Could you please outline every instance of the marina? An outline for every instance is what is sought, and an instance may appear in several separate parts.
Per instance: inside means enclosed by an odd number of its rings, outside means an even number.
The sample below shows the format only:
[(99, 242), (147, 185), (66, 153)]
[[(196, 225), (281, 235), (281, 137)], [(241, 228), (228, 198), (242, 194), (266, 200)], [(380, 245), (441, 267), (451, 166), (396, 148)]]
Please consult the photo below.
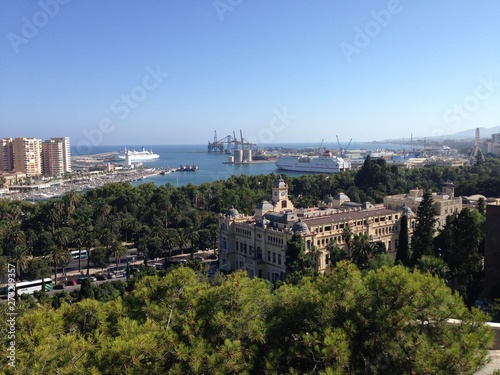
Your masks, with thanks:
[(72, 158), (73, 174), (68, 178), (46, 178), (27, 183), (10, 185), (10, 189), (0, 189), (0, 198), (32, 200), (44, 200), (60, 196), (69, 190), (85, 191), (113, 182), (129, 182), (134, 186), (150, 182), (158, 186), (168, 184), (175, 186), (183, 186), (189, 184), (199, 185), (204, 183), (227, 179), (234, 175), (266, 175), (283, 171), (288, 175), (294, 177), (309, 173), (322, 173), (333, 174), (344, 170), (360, 168), (367, 156), (383, 158), (388, 163), (408, 168), (414, 168), (426, 165), (441, 165), (460, 166), (464, 163), (450, 147), (435, 147), (426, 151), (420, 148), (407, 151), (400, 144), (368, 143), (353, 143), (351, 149), (321, 142), (321, 146), (306, 144), (265, 145), (253, 148), (233, 149), (228, 152), (207, 152), (206, 145), (173, 145), (138, 147), (130, 147), (130, 150), (138, 149), (153, 150), (157, 158), (138, 160), (129, 163), (118, 157), (126, 147), (120, 146), (94, 146), (90, 154), (79, 154), (78, 148), (72, 149)]

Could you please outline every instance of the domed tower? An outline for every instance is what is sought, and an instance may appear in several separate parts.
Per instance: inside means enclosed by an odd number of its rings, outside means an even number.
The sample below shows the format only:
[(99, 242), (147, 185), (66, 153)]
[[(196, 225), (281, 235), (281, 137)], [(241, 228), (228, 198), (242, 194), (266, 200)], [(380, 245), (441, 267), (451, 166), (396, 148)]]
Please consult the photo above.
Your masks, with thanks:
[(270, 211), (274, 211), (274, 206), (269, 202), (265, 200), (264, 200), (256, 206), (255, 212), (255, 216), (257, 219), (261, 219), (264, 215), (265, 213)]
[(455, 186), (452, 181), (448, 180), (442, 184), (442, 194), (447, 195), (451, 198), (455, 197), (454, 196), (454, 190)]
[(292, 232), (294, 233), (307, 234), (309, 233), (309, 229), (306, 223), (302, 221), (299, 219), (292, 227)]
[(233, 219), (238, 217), (239, 216), (239, 212), (233, 207), (228, 210), (227, 210), (225, 215), (227, 218), (231, 218)]
[(272, 188), (272, 202), (276, 210), (279, 211), (286, 209), (289, 210), (293, 210), (294, 208), (293, 203), (289, 200), (288, 195), (288, 186), (280, 175), (278, 180), (274, 184)]

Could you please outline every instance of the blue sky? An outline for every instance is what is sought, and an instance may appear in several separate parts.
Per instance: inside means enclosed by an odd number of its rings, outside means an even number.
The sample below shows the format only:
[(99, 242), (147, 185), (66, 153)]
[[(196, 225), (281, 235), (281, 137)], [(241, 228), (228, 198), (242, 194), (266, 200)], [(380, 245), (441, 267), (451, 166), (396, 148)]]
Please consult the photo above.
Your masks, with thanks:
[(301, 142), (335, 142), (336, 135), (345, 142), (352, 138), (354, 142), (448, 134), (476, 127), (500, 126), (500, 1), (429, 0), (353, 1), (218, 0), (198, 1), (174, 0), (116, 1), (82, 0), (2, 0), (0, 6), (0, 137), (32, 136), (44, 139), (54, 136), (70, 136), (74, 145), (181, 144), (202, 144), (212, 139), (216, 129), (219, 138), (241, 129), (245, 137), (258, 143)]

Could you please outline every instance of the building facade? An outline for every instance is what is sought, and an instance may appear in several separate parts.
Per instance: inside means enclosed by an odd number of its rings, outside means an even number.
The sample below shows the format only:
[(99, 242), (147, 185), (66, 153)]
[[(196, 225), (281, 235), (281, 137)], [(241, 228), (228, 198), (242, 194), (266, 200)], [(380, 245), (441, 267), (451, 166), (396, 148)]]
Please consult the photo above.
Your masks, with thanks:
[(42, 162), (43, 174), (49, 176), (59, 176), (65, 173), (63, 155), (63, 144), (64, 143), (52, 140), (47, 140), (42, 143)]
[(13, 157), (13, 142), (12, 138), (2, 138), (0, 141), (0, 171), (7, 172), (14, 170)]
[(279, 279), (286, 270), (286, 251), (288, 242), (296, 232), (301, 235), (305, 245), (305, 252), (315, 250), (317, 254), (317, 269), (322, 273), (329, 269), (329, 253), (326, 246), (332, 241), (347, 249), (342, 235), (345, 227), (349, 227), (352, 235), (366, 234), (372, 242), (382, 242), (390, 254), (395, 254), (398, 244), (401, 217), (405, 214), (409, 217), (409, 233), (415, 225), (415, 216), (406, 204), (398, 209), (389, 209), (368, 204), (353, 204), (344, 194), (326, 199), (321, 206), (304, 209), (295, 209), (288, 196), (288, 186), (281, 177), (272, 188), (272, 201), (262, 201), (256, 208), (255, 215), (242, 215), (233, 207), (219, 217), (219, 260), (221, 269), (227, 271), (242, 269), (246, 271), (250, 277), (260, 277), (273, 282)]
[[(445, 225), (447, 216), (455, 213), (459, 213), (462, 209), (462, 198), (454, 196), (455, 185), (450, 181), (446, 181), (442, 186), (442, 191), (438, 194), (433, 194), (434, 207), (436, 212), (437, 229), (441, 228)], [(397, 210), (404, 205), (408, 206), (412, 211), (416, 213), (422, 200), (424, 190), (416, 188), (418, 189), (413, 189), (407, 194), (402, 194), (387, 196), (384, 199), (384, 207), (388, 209), (393, 209)]]
[(71, 160), (70, 139), (69, 137), (53, 137), (52, 136), (51, 141), (58, 142), (62, 144), (62, 151), (63, 169), (64, 173), (70, 173), (72, 170)]
[(492, 205), (488, 205), (486, 209), (485, 236), (484, 271), (485, 275), (484, 286), (484, 296), (492, 299), (500, 297), (500, 232), (499, 228), (500, 218), (500, 206)]
[(27, 177), (37, 176), (42, 174), (42, 156), (41, 158), (42, 142), (40, 139), (32, 138), (15, 138), (13, 142), (13, 163), (14, 171), (25, 173)]

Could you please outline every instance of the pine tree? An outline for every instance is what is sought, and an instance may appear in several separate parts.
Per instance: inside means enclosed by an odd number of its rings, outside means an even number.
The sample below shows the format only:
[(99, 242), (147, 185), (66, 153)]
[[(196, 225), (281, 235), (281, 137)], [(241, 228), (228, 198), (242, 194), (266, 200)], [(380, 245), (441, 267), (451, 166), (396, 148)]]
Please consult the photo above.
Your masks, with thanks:
[(422, 200), (417, 211), (417, 220), (415, 229), (412, 238), (412, 264), (415, 265), (422, 256), (427, 255), (435, 256), (434, 247), (434, 236), (436, 229), (435, 227), (436, 221), (435, 217), (436, 213), (432, 196), (431, 191), (426, 191), (423, 195)]
[(395, 260), (395, 264), (400, 264), (408, 267), (411, 266), (411, 257), (409, 245), (408, 222), (408, 217), (403, 214), (400, 223), (400, 229), (398, 241), (398, 247)]
[(95, 298), (94, 297), (94, 292), (89, 278), (84, 278), (82, 282), (78, 297), (78, 301), (80, 301), (86, 298), (91, 299)]

